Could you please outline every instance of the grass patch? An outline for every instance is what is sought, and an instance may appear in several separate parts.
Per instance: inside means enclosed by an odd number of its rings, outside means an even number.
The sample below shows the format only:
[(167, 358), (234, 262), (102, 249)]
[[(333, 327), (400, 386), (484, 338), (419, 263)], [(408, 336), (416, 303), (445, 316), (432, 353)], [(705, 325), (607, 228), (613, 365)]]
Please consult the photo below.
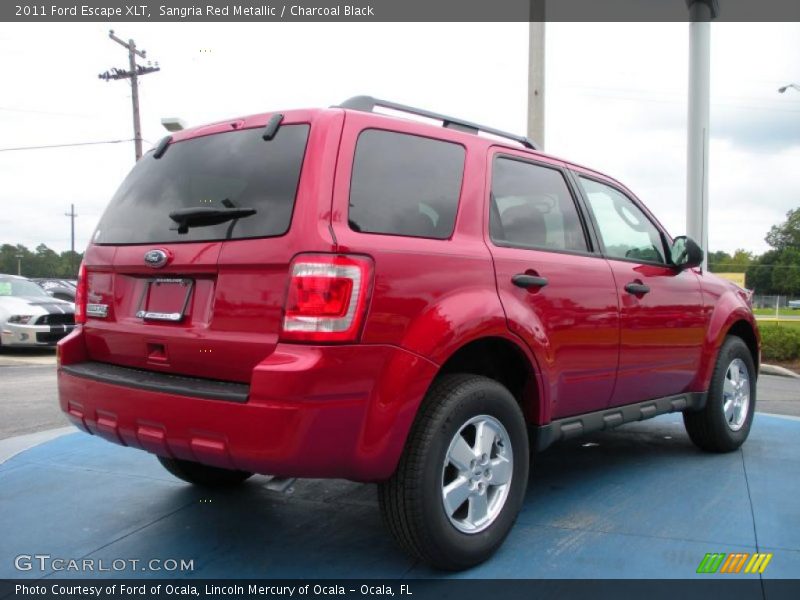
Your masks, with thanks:
[(800, 319), (792, 320), (777, 320), (757, 319), (757, 323), (762, 333), (765, 328), (772, 328), (776, 327), (800, 330)]
[[(779, 317), (800, 317), (800, 310), (798, 310), (787, 308), (780, 308), (778, 314)], [(760, 316), (770, 316), (774, 317), (776, 313), (774, 308), (756, 308), (752, 310), (754, 314)]]

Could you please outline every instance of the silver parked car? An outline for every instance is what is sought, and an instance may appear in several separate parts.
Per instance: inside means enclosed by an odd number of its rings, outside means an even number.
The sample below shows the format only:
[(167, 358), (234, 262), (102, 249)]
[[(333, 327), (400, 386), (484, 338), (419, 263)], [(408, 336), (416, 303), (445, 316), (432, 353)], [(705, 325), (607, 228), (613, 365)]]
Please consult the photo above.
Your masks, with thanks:
[(74, 304), (53, 297), (31, 280), (22, 277), (0, 274), (0, 347), (31, 347), (52, 346), (74, 329)]
[(74, 303), (76, 292), (76, 285), (74, 285), (67, 280), (51, 278), (31, 278), (31, 280), (45, 290), (49, 295), (59, 299)]

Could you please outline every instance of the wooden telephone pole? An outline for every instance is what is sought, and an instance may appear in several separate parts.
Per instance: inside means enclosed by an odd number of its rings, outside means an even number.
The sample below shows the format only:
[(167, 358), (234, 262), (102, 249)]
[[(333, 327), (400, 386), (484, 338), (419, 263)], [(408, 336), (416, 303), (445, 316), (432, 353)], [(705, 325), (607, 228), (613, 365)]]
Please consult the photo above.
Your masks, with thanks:
[(142, 141), (139, 108), (138, 77), (160, 70), (157, 61), (154, 66), (148, 61), (147, 66), (137, 65), (136, 56), (146, 59), (146, 51), (137, 49), (134, 40), (130, 38), (127, 43), (115, 36), (114, 31), (110, 29), (108, 37), (128, 50), (129, 58), (129, 70), (113, 68), (97, 76), (106, 81), (124, 79), (131, 79), (135, 151), (136, 161), (142, 157)]

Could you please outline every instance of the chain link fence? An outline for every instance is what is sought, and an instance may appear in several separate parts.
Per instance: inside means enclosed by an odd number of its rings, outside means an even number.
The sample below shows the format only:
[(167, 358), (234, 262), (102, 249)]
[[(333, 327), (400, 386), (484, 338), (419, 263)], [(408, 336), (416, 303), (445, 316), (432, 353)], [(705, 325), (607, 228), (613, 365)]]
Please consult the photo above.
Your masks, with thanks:
[(790, 310), (797, 310), (800, 316), (800, 297), (780, 295), (754, 295), (752, 299), (753, 308), (760, 309), (773, 309), (777, 311)]

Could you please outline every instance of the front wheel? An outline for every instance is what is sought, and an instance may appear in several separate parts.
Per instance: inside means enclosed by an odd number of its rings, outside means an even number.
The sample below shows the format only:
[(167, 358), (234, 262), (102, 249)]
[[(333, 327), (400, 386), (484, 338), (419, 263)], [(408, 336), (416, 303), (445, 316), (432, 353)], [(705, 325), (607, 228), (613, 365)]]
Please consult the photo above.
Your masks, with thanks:
[(754, 415), (756, 398), (756, 373), (753, 359), (748, 347), (739, 337), (728, 336), (720, 349), (713, 374), (705, 407), (701, 411), (684, 412), (683, 416), (686, 429), (692, 441), (701, 449), (712, 452), (730, 452), (740, 447), (748, 437)]
[(393, 477), (379, 486), (379, 501), (384, 520), (393, 536), (406, 551), (436, 568), (454, 570), (468, 568), (486, 560), (497, 550), (509, 532), (522, 505), (527, 484), (529, 464), (528, 436), (522, 411), (511, 393), (498, 382), (481, 376), (460, 374), (443, 376), (432, 385), (409, 435), (404, 453)]

